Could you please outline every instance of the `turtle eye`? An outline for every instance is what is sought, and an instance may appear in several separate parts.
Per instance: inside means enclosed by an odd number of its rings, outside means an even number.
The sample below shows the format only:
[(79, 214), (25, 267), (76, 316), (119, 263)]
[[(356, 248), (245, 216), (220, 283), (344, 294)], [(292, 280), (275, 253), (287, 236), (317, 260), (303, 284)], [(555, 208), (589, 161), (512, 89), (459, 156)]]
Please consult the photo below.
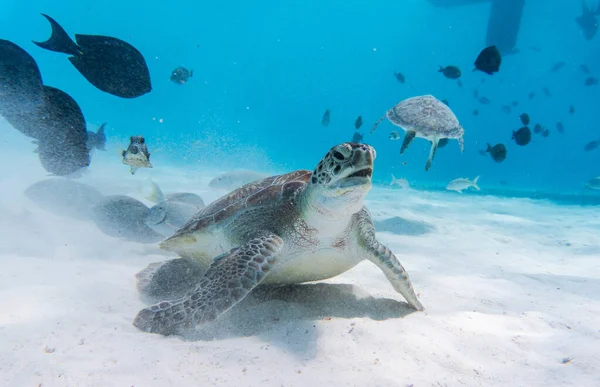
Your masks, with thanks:
[(346, 158), (345, 157), (342, 153), (338, 151), (334, 151), (333, 153), (333, 157), (338, 160), (341, 161), (342, 161)]

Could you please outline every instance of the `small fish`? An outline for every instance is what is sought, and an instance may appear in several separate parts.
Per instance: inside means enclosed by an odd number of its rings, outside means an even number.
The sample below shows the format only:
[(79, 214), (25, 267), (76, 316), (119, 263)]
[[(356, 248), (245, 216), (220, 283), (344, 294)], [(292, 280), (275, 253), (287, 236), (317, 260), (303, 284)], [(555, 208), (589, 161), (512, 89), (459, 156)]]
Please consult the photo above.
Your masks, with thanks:
[(543, 87), (542, 92), (543, 90), (543, 92), (547, 97), (551, 97), (552, 96), (550, 91), (548, 87)]
[(166, 237), (173, 235), (174, 233), (204, 207), (204, 205), (200, 206), (191, 205), (191, 204), (174, 200), (169, 200), (167, 199), (157, 204), (150, 208), (144, 220), (145, 224), (156, 232)]
[(530, 122), (530, 118), (528, 114), (527, 113), (523, 113), (519, 116), (523, 125), (528, 126)]
[(493, 75), (494, 73), (499, 72), (500, 67), (502, 59), (499, 51), (496, 46), (489, 46), (482, 50), (475, 61), (474, 64), (475, 67), (473, 71), (479, 70), (489, 75)]
[(514, 107), (517, 107), (519, 104), (519, 102), (515, 100), (516, 101), (514, 101), (510, 104)]
[(458, 78), (457, 83), (458, 87), (461, 88), (463, 87), (463, 82), (459, 79)]
[(549, 129), (545, 129), (542, 133), (542, 136), (546, 138), (549, 137), (550, 131), (549, 133)]
[(480, 192), (480, 189), (477, 184), (479, 177), (478, 175), (476, 178), (472, 180), (472, 181), (466, 178), (458, 178), (450, 181), (446, 187), (446, 190), (456, 191), (456, 192), (460, 193), (464, 190), (472, 187)]
[(404, 75), (402, 73), (396, 72), (395, 71), (394, 75), (397, 81), (403, 84), (404, 84), (406, 80)]
[(327, 109), (324, 113), (321, 121), (321, 125), (326, 127), (329, 125), (331, 116), (331, 113), (329, 109)]
[(448, 100), (444, 99), (442, 101), (440, 101), (446, 105), (446, 106), (450, 106)]
[(562, 122), (557, 122), (556, 127), (557, 131), (560, 133), (564, 133), (564, 126)]
[(499, 163), (505, 160), (507, 154), (507, 150), (504, 144), (497, 144), (492, 147), (490, 144), (487, 144), (487, 148), (485, 152), (489, 152), (493, 160)]
[(584, 64), (581, 64), (580, 66), (580, 70), (585, 74), (590, 74), (590, 70), (588, 66)]
[(172, 71), (170, 78), (171, 81), (177, 84), (185, 84), (189, 79), (189, 78), (193, 77), (194, 70), (189, 70), (183, 67), (177, 67), (176, 69)]
[(544, 128), (538, 123), (536, 124), (535, 125), (533, 130), (535, 134), (538, 134), (543, 132)]
[(587, 86), (592, 86), (598, 84), (599, 80), (596, 78), (592, 77), (588, 77), (584, 82), (584, 85)]
[(487, 105), (491, 103), (491, 102), (487, 97), (483, 96), (478, 99), (478, 102), (484, 105)]
[(474, 116), (478, 116), (479, 115), (479, 111), (478, 109), (474, 109), (472, 113)]
[(572, 115), (574, 115), (575, 111), (575, 109), (574, 105), (570, 105), (569, 109), (569, 113)]
[(135, 47), (117, 38), (98, 35), (87, 35), (79, 34), (75, 35), (77, 44), (70, 38), (62, 27), (50, 16), (42, 14), (51, 24), (52, 30), (51, 37), (45, 42), (33, 42), (40, 47), (48, 50), (72, 55), (68, 59), (79, 72), (93, 85), (101, 91), (123, 98), (135, 98), (152, 91), (150, 75), (146, 62), (143, 56)]
[(511, 111), (511, 106), (509, 105), (503, 105), (502, 108), (503, 112), (507, 114), (509, 114)]
[(106, 138), (104, 129), (107, 123), (102, 123), (98, 129), (97, 132), (87, 131), (87, 138), (86, 145), (89, 151), (95, 148), (99, 150), (105, 151)]
[(591, 179), (586, 183), (585, 187), (589, 189), (596, 190), (600, 190), (600, 177), (596, 177)]
[(359, 133), (360, 132), (355, 132), (353, 135), (352, 142), (357, 143), (361, 143), (363, 139), (363, 134)]
[(267, 177), (267, 174), (262, 173), (250, 170), (235, 170), (220, 174), (211, 180), (208, 184), (210, 188), (232, 191), (247, 184), (261, 180)]
[(444, 66), (438, 66), (441, 68), (437, 71), (443, 73), (444, 77), (448, 78), (449, 79), (457, 79), (461, 77), (461, 72), (459, 68), (455, 66), (449, 65), (451, 66), (442, 67)]
[(439, 148), (443, 148), (444, 147), (448, 144), (449, 140), (448, 138), (442, 138), (440, 139), (439, 139), (437, 147)]
[(600, 140), (595, 140), (597, 141), (591, 141), (587, 143), (584, 147), (584, 151), (588, 152), (596, 149), (600, 144)]
[(552, 72), (557, 72), (562, 69), (565, 65), (565, 64), (566, 63), (561, 61), (554, 64), (551, 69)]
[(598, 20), (596, 16), (600, 13), (600, 3), (596, 9), (589, 8), (586, 0), (582, 0), (582, 14), (575, 19), (576, 23), (578, 24), (582, 31), (585, 39), (588, 41), (592, 40), (596, 34), (598, 29)]
[(122, 151), (122, 163), (130, 166), (130, 171), (132, 175), (140, 168), (154, 168), (150, 162), (150, 154), (147, 148), (144, 137), (140, 136), (130, 136), (130, 143), (127, 150)]
[(392, 186), (396, 185), (403, 189), (409, 189), (410, 187), (408, 180), (404, 178), (401, 178), (397, 179), (392, 173), (392, 179), (389, 185)]
[(512, 138), (516, 143), (517, 145), (524, 146), (528, 144), (531, 140), (531, 130), (526, 126), (525, 126), (516, 131), (513, 131)]
[(391, 140), (398, 140), (400, 139), (400, 135), (398, 131), (392, 131), (391, 133), (390, 131), (389, 138)]
[(532, 100), (535, 96), (535, 92), (530, 92), (528, 96), (529, 100)]
[(356, 130), (357, 130), (362, 126), (363, 122), (362, 116), (358, 116), (356, 120), (354, 125)]

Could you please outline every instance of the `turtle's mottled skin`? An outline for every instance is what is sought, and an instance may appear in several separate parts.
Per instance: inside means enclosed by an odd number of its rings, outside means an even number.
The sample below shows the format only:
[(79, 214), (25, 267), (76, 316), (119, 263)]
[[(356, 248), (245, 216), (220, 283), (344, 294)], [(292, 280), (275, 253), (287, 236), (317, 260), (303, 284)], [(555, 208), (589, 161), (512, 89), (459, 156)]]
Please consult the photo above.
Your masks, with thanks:
[(373, 148), (365, 144), (345, 143), (333, 147), (319, 163), (314, 171), (302, 170), (267, 178), (244, 186), (219, 199), (201, 211), (172, 236), (161, 243), (161, 248), (175, 252), (183, 258), (150, 265), (138, 275), (138, 288), (143, 295), (155, 299), (168, 299), (140, 311), (132, 324), (144, 331), (170, 335), (213, 320), (233, 306), (260, 284), (294, 284), (325, 279), (341, 274), (367, 258), (382, 270), (395, 289), (417, 310), (423, 309), (413, 289), (407, 273), (393, 253), (376, 239), (374, 226), (368, 211), (364, 206), (364, 198), (371, 188), (371, 179), (376, 152)]
[(430, 95), (409, 98), (402, 101), (387, 111), (385, 115), (377, 121), (371, 130), (371, 134), (381, 122), (386, 118), (390, 120), (393, 124), (399, 126), (406, 132), (400, 152), (401, 155), (407, 148), (415, 137), (426, 138), (432, 143), (429, 157), (425, 169), (427, 170), (431, 167), (437, 148), (439, 140), (443, 138), (457, 139), (462, 153), (464, 150), (464, 143), (463, 139), (464, 131), (453, 112), (447, 105)]

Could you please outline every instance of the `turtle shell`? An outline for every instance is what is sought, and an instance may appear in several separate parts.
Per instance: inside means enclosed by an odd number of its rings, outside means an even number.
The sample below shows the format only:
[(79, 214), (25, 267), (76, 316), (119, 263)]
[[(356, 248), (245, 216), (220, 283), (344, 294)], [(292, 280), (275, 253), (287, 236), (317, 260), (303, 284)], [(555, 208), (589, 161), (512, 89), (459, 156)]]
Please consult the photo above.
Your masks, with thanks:
[(451, 109), (446, 105), (431, 95), (427, 95), (409, 98), (402, 101), (392, 108), (387, 111), (387, 118), (394, 124), (401, 127), (406, 131), (415, 131), (419, 137), (457, 138), (462, 137), (464, 131)]
[(269, 177), (262, 180), (247, 184), (218, 199), (200, 211), (169, 238), (160, 245), (168, 245), (170, 240), (176, 239), (193, 233), (200, 232), (210, 227), (224, 223), (241, 213), (267, 206), (274, 207), (279, 205), (292, 204), (297, 194), (305, 189), (313, 173), (308, 170), (299, 170), (285, 174)]

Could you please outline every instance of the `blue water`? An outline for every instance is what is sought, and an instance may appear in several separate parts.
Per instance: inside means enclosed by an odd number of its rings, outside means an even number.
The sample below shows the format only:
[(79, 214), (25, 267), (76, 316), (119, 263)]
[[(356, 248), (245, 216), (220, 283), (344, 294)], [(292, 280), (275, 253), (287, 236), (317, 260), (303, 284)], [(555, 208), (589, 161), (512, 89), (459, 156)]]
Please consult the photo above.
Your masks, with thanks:
[[(587, 64), (594, 76), (600, 76), (600, 37), (586, 42), (574, 20), (582, 12), (578, 0), (527, 0), (517, 46), (519, 53), (504, 57), (500, 73), (491, 76), (471, 72), (473, 61), (484, 45), (489, 3), (453, 8), (435, 8), (426, 0), (398, 1), (295, 1), (260, 3), (241, 1), (216, 2), (176, 1), (26, 1), (7, 0), (0, 3), (0, 38), (11, 40), (29, 52), (38, 62), (45, 84), (63, 89), (78, 101), (89, 124), (108, 122), (109, 146), (136, 133), (145, 136), (150, 146), (167, 148), (160, 161), (184, 168), (194, 166), (264, 167), (266, 163), (282, 171), (301, 168), (312, 169), (332, 145), (352, 139), (355, 118), (362, 114), (364, 141), (376, 147), (377, 157), (374, 180), (389, 183), (391, 173), (422, 185), (443, 186), (453, 178), (480, 176), (480, 187), (498, 187), (502, 180), (510, 189), (555, 192), (581, 192), (585, 181), (600, 174), (600, 150), (583, 152), (585, 143), (600, 138), (598, 105), (599, 87), (584, 87), (579, 64)], [(154, 91), (139, 98), (126, 100), (101, 92), (88, 83), (68, 61), (66, 55), (44, 50), (30, 42), (47, 40), (51, 28), (40, 12), (53, 16), (72, 37), (75, 33), (107, 35), (124, 39), (140, 50), (148, 62)], [(371, 126), (385, 111), (406, 97), (431, 93), (440, 99), (447, 99), (465, 129), (465, 151), (462, 155), (455, 140), (438, 151), (431, 170), (424, 171), (430, 143), (418, 138), (402, 156), (398, 155), (401, 142), (388, 140), (389, 131), (400, 129), (385, 120), (373, 134), (367, 134)], [(520, 127), (519, 116), (523, 111), (552, 131), (548, 139), (535, 134), (529, 146), (519, 148), (511, 139), (511, 133)], [(506, 161), (500, 164), (477, 153), (488, 144), (505, 143), (509, 151)], [(181, 87), (169, 81), (170, 72), (179, 65), (195, 69), (195, 76)], [(457, 64), (463, 71), (463, 87), (437, 73), (439, 65)], [(324, 109), (332, 109), (331, 124), (324, 128), (320, 123)], [(481, 106), (473, 97), (474, 88), (493, 103)], [(516, 100), (521, 104), (508, 115), (501, 107)], [(567, 65), (557, 73), (549, 72), (552, 65), (561, 60)], [(397, 70), (406, 76), (406, 84), (399, 84), (392, 74)], [(554, 128), (558, 120), (565, 124), (565, 134), (559, 134)], [(542, 88), (549, 87), (553, 97), (544, 96)], [(575, 115), (568, 114), (569, 105), (575, 105)], [(527, 96), (532, 90), (536, 95), (532, 101)]]

